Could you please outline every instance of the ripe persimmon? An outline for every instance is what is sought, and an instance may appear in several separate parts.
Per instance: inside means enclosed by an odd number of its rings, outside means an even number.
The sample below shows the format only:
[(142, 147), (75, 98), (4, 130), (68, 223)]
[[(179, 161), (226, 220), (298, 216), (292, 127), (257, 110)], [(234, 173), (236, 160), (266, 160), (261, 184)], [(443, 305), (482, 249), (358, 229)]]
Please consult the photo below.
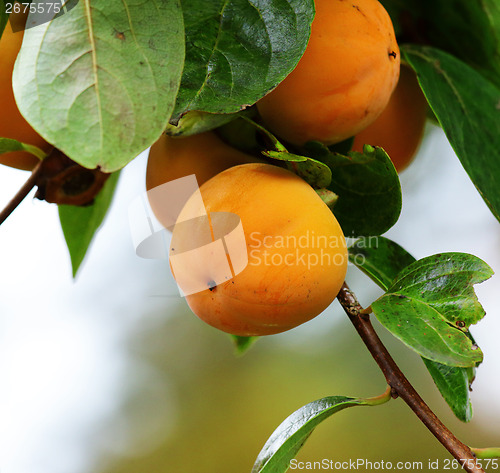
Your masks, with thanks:
[(314, 139), (328, 145), (336, 143), (353, 136), (373, 122), (386, 106), (398, 80), (400, 64), (400, 55), (391, 20), (383, 6), (376, 0), (315, 0), (316, 12), (308, 45), (296, 67), (277, 87), (257, 102), (257, 107), (265, 125), (278, 136), (291, 143), (301, 145)]
[[(16, 58), (21, 47), (24, 31), (13, 32), (10, 23), (5, 28), (0, 40), (0, 137), (15, 139), (24, 143), (36, 146), (47, 152), (53, 147), (45, 141), (31, 126), (20, 113), (14, 97), (12, 85), (12, 75)], [(8, 152), (0, 155), (0, 163), (23, 170), (31, 170), (40, 160), (32, 154), (24, 151)], [(14, 21), (21, 22), (25, 21), (26, 17), (23, 13), (16, 14), (12, 13), (10, 17), (10, 22)]]
[(423, 136), (427, 113), (427, 101), (421, 90), (414, 72), (408, 66), (402, 67), (398, 84), (386, 108), (376, 121), (356, 135), (353, 145), (353, 150), (361, 152), (364, 144), (368, 144), (381, 147), (387, 152), (398, 172), (406, 168), (411, 162), (417, 151)]
[[(201, 194), (207, 213), (212, 220), (220, 213), (239, 216), (245, 239), (240, 254), (227, 252), (234, 276), (216, 284), (219, 261), (213, 264), (213, 253), (204, 253), (209, 261), (193, 252), (193, 265), (172, 267), (175, 279), (186, 294), (187, 304), (197, 316), (212, 326), (232, 334), (246, 336), (268, 335), (286, 331), (315, 317), (328, 307), (338, 294), (345, 277), (347, 266), (346, 242), (341, 228), (334, 215), (309, 184), (288, 170), (272, 165), (260, 163), (251, 163), (232, 167), (214, 177), (201, 186)], [(190, 250), (198, 247), (192, 242), (198, 237), (192, 231), (199, 227), (195, 225), (175, 225), (170, 258), (184, 254), (178, 243)], [(180, 280), (199, 283), (205, 289), (197, 292), (187, 291)], [(222, 235), (211, 222), (211, 228), (213, 243)], [(224, 248), (234, 248), (234, 239), (226, 238)], [(246, 266), (240, 263), (248, 257)], [(239, 265), (240, 271), (233, 270)]]

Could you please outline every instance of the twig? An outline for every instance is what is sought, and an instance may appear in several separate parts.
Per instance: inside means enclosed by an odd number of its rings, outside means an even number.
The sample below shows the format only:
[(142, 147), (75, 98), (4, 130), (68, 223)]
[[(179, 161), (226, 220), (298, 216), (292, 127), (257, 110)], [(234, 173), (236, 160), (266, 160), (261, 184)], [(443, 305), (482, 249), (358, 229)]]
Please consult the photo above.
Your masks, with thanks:
[(32, 172), (30, 176), (27, 180), (11, 200), (7, 205), (0, 213), (0, 225), (5, 221), (18, 206), (29, 193), (33, 188), (36, 184), (37, 179), (41, 169), (42, 160), (35, 167)]
[(426, 404), (401, 371), (385, 347), (375, 331), (367, 315), (345, 282), (337, 297), (342, 306), (373, 357), (379, 366), (392, 390), (393, 397), (401, 397), (428, 429), (432, 433), (463, 467), (468, 473), (484, 473), (484, 470), (477, 465), (476, 458), (471, 449), (456, 438), (452, 433), (440, 420)]

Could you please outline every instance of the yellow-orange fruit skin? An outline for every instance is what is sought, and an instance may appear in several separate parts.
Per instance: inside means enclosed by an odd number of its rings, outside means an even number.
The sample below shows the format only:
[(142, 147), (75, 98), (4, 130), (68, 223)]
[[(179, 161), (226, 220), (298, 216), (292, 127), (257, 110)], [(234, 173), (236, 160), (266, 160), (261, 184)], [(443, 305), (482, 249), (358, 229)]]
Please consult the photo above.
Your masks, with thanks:
[(146, 186), (148, 190), (165, 183), (194, 173), (200, 186), (209, 179), (229, 167), (259, 160), (227, 145), (214, 132), (205, 132), (200, 134), (179, 138), (174, 138), (164, 134), (160, 138), (151, 148), (148, 159), (146, 177)]
[(355, 136), (352, 150), (361, 152), (364, 144), (368, 144), (382, 147), (389, 155), (398, 172), (402, 171), (410, 164), (418, 149), (423, 136), (427, 111), (427, 101), (421, 90), (414, 72), (409, 67), (402, 67), (398, 84), (386, 108), (374, 123)]
[[(21, 47), (24, 31), (13, 32), (9, 23), (7, 25), (0, 39), (0, 137), (15, 139), (24, 143), (36, 146), (47, 152), (52, 148), (29, 124), (20, 113), (16, 104), (12, 87), (12, 75), (15, 62), (18, 53)], [(0, 154), (0, 164), (2, 164), (24, 170), (30, 170), (39, 162), (38, 158), (31, 154), (23, 151), (16, 151), (3, 154)], [(22, 20), (22, 15), (17, 15)]]
[(316, 140), (328, 145), (336, 143), (353, 136), (373, 122), (386, 106), (398, 80), (400, 61), (399, 50), (389, 15), (377, 0), (315, 0), (316, 15), (313, 21), (311, 35), (305, 53), (294, 70), (273, 90), (256, 104), (265, 125), (273, 132), (290, 143), (301, 145), (310, 140)]
[(344, 280), (347, 267), (347, 253), (345, 240), (341, 228), (333, 214), (308, 184), (291, 172), (275, 166), (257, 163), (237, 166), (224, 171), (205, 183), (200, 189), (207, 212), (232, 212), (241, 218), (249, 260), (245, 269), (230, 280), (213, 288), (187, 296), (187, 303), (195, 314), (210, 325), (228, 333), (245, 336), (257, 336), (283, 332), (310, 320), (326, 309), (336, 296)]

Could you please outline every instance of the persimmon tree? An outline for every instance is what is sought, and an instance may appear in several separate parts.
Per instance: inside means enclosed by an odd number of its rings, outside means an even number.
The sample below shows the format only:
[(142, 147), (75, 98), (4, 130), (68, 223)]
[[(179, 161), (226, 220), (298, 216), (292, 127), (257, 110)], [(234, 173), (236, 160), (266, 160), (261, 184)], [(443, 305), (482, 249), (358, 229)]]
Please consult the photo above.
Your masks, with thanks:
[[(256, 460), (252, 473), (284, 472), (315, 427), (334, 413), (353, 406), (375, 406), (400, 396), (430, 431), (468, 472), (483, 472), (481, 460), (500, 456), (499, 448), (469, 447), (456, 438), (419, 396), (381, 342), (370, 321), (374, 317), (410, 350), (420, 355), (438, 389), (458, 419), (468, 423), (472, 414), (469, 391), (483, 356), (470, 330), (486, 315), (472, 287), (494, 275), (487, 263), (473, 255), (453, 252), (430, 255), (420, 260), (383, 234), (398, 223), (402, 202), (400, 180), (390, 156), (378, 143), (361, 143), (352, 151), (354, 137), (342, 130), (340, 143), (298, 140), (295, 131), (288, 136), (278, 100), (271, 110), (279, 125), (274, 136), (258, 110), (286, 80), (300, 63), (310, 39), (315, 12), (314, 0), (175, 0), (132, 2), (109, 0), (80, 0), (60, 3), (50, 12), (47, 2), (4, 2), (0, 14), (0, 59), (11, 67), (1, 71), (0, 110), (0, 163), (30, 170), (26, 183), (0, 213), (1, 225), (35, 186), (36, 197), (57, 205), (75, 276), (108, 210), (121, 169), (156, 142), (153, 167), (161, 169), (157, 155), (169, 140), (164, 133), (187, 140), (189, 136), (210, 133), (206, 148), (233, 149), (238, 156), (288, 169), (312, 187), (335, 216), (345, 236), (355, 240), (348, 249), (349, 260), (383, 289), (384, 295), (363, 308), (345, 281), (335, 296), (385, 376), (388, 387), (385, 393), (370, 400), (336, 395), (311, 402), (288, 417), (269, 438)], [(421, 122), (422, 108), (441, 127), (461, 163), (494, 217), (500, 221), (500, 5), (497, 0), (382, 0), (393, 24), (397, 43), (385, 48), (384, 64), (375, 61), (367, 69), (376, 75), (387, 66), (392, 82), (372, 121), (382, 112), (395, 85), (395, 58), (418, 79), (418, 117), (406, 117)], [(349, 59), (355, 66), (376, 48), (377, 35), (358, 25), (356, 30), (331, 27), (335, 32), (349, 31)], [(356, 94), (363, 102), (341, 101), (340, 110), (354, 105), (368, 116), (368, 94)], [(348, 2), (371, 21), (379, 21), (364, 2)], [(326, 60), (343, 47), (340, 40), (323, 56), (316, 49), (312, 61)], [(238, 350), (246, 351), (255, 337), (233, 335)], [(307, 100), (297, 96), (293, 112), (302, 120)], [(328, 66), (342, 80), (346, 60), (340, 59)], [(296, 214), (308, 213), (307, 204), (296, 200)], [(309, 122), (322, 128), (318, 120), (329, 120), (328, 110)], [(203, 169), (220, 171), (228, 167), (220, 161)], [(158, 176), (148, 176), (149, 183), (160, 184)], [(349, 83), (337, 87), (348, 95)], [(21, 127), (36, 135), (17, 134)], [(398, 135), (397, 119), (390, 134)], [(293, 93), (281, 105), (289, 107)], [(301, 80), (314, 80), (309, 71)], [(313, 105), (322, 109), (329, 104), (320, 102)], [(16, 153), (23, 157), (16, 166)], [(197, 159), (205, 159), (202, 148)]]

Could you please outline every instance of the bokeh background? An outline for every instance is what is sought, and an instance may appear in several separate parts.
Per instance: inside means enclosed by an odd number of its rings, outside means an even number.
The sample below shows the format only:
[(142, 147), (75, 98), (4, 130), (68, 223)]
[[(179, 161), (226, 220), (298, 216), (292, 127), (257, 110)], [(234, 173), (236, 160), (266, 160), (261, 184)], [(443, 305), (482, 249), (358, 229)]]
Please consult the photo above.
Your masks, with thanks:
[[(165, 261), (140, 259), (135, 255), (128, 226), (128, 206), (144, 189), (146, 152), (123, 171), (114, 204), (75, 281), (71, 277), (69, 258), (57, 217), (57, 207), (28, 197), (0, 229), (0, 473), (249, 473), (256, 456), (270, 434), (291, 412), (311, 401), (328, 395), (375, 396), (385, 391), (385, 380), (336, 301), (320, 317), (287, 333), (259, 339), (244, 356), (236, 356), (230, 338), (196, 319), (179, 296)], [(414, 163), (401, 176), (404, 206), (400, 222), (387, 234), (418, 258), (444, 251), (465, 251), (483, 258), (498, 274), (475, 289), (488, 314), (472, 331), (486, 356), (471, 392), (475, 415), (468, 425), (456, 420), (438, 393), (420, 359), (374, 323), (387, 346), (418, 391), (457, 436), (472, 446), (500, 445), (500, 306), (500, 225), (489, 212), (439, 129), (429, 125), (425, 140)], [(349, 409), (336, 414), (317, 428), (298, 457), (305, 461), (364, 459), (371, 461), (426, 461), (450, 457), (400, 399), (379, 407)], [(381, 291), (355, 268), (349, 268), (348, 281), (365, 306), (377, 297)], [(27, 177), (26, 173), (2, 167), (0, 171), (0, 206), (6, 203)]]

